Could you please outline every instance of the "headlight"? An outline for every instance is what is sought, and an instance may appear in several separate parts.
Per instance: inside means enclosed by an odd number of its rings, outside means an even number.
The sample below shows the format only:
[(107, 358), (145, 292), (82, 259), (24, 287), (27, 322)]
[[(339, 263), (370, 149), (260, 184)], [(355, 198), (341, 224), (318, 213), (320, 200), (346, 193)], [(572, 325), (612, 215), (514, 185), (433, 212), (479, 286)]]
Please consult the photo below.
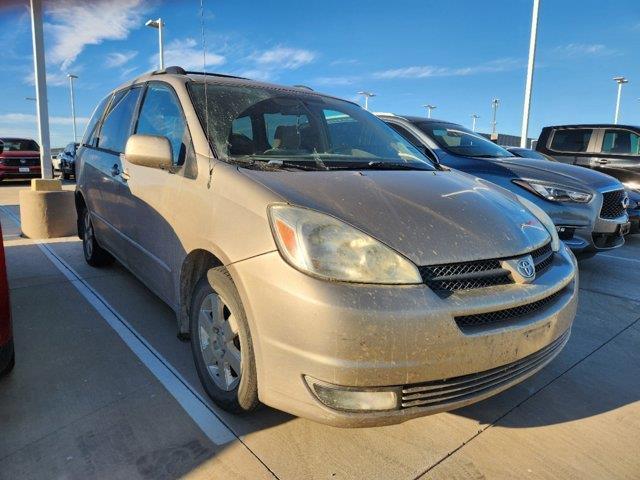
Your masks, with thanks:
[(539, 207), (530, 201), (520, 196), (516, 196), (523, 206), (528, 210), (540, 221), (551, 236), (551, 247), (554, 252), (558, 252), (560, 247), (560, 240), (555, 225), (549, 216)]
[(385, 245), (366, 234), (330, 216), (309, 209), (284, 205), (274, 205), (269, 208), (269, 216), (274, 236), (280, 253), (294, 267), (304, 272), (327, 279), (351, 282), (386, 284), (421, 284), (422, 280), (417, 268), (414, 264)]
[(587, 203), (592, 199), (593, 195), (588, 192), (568, 188), (558, 185), (548, 184), (522, 180), (513, 180), (514, 183), (545, 199), (560, 202), (568, 202)]

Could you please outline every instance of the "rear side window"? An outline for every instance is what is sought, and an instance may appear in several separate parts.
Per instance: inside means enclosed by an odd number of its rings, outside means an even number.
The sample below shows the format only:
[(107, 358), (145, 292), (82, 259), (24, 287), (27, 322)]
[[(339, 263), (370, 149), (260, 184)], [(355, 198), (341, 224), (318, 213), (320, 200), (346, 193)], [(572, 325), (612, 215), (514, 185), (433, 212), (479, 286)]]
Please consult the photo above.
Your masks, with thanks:
[(96, 126), (102, 116), (105, 109), (111, 97), (111, 94), (103, 99), (94, 111), (87, 126), (82, 140), (82, 144), (86, 146), (91, 146), (95, 145), (95, 134)]
[(586, 152), (593, 130), (591, 129), (569, 129), (565, 130), (556, 130), (553, 136), (552, 142), (550, 146), (551, 149), (558, 152), (573, 152), (575, 153)]
[(187, 151), (187, 147), (191, 142), (179, 101), (171, 88), (160, 84), (150, 84), (145, 95), (139, 116), (136, 133), (141, 134), (161, 136), (168, 138), (172, 148), (172, 156), (174, 165), (183, 165)]
[(98, 141), (98, 147), (120, 153), (124, 151), (125, 144), (131, 132), (132, 122), (139, 96), (142, 90), (141, 88), (134, 88), (124, 93), (118, 102), (117, 94), (107, 115), (100, 130)]
[(603, 140), (602, 151), (604, 153), (627, 155), (640, 155), (640, 136), (633, 132), (626, 130), (610, 129), (605, 131)]

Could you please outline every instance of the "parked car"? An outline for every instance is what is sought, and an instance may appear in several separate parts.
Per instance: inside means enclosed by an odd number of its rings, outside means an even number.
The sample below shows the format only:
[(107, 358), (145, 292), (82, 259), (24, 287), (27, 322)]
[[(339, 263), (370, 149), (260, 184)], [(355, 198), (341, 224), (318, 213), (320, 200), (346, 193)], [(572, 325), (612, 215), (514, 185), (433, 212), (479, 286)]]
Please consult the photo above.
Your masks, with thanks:
[(7, 278), (3, 238), (1, 224), (0, 227), (0, 378), (10, 372), (13, 368), (15, 364), (15, 356), (12, 331), (10, 302), (9, 295), (9, 288)]
[(51, 156), (52, 168), (52, 173), (59, 172), (60, 170), (60, 165), (61, 159), (60, 157), (62, 152), (56, 154)]
[(610, 175), (621, 181), (626, 187), (630, 197), (630, 206), (628, 213), (632, 224), (631, 233), (640, 233), (640, 127), (636, 126), (609, 124), (581, 124), (573, 125), (550, 126), (543, 128), (535, 149), (542, 153), (551, 155), (561, 162), (590, 168)]
[[(630, 226), (629, 233), (632, 234), (640, 233), (640, 183), (634, 191), (630, 186), (634, 186), (632, 182), (623, 183), (629, 199), (629, 205), (627, 208), (627, 214), (629, 218)], [(534, 150), (516, 147), (505, 147), (509, 152), (519, 157), (546, 160), (557, 162), (554, 158), (544, 153)], [(621, 172), (615, 177), (621, 180), (625, 179), (625, 172)]]
[(72, 175), (75, 178), (76, 173), (75, 168), (75, 161), (76, 151), (79, 144), (77, 143), (69, 143), (65, 148), (60, 154), (60, 169), (63, 179), (70, 179)]
[(39, 177), (41, 176), (40, 158), (39, 147), (35, 141), (30, 139), (2, 137), (0, 139), (0, 181), (6, 179), (19, 179)]
[(621, 247), (624, 243), (624, 237), (630, 227), (626, 209), (629, 200), (622, 184), (617, 180), (607, 175), (559, 163), (542, 163), (538, 160), (515, 157), (505, 149), (464, 127), (453, 123), (419, 117), (404, 117), (391, 114), (379, 114), (381, 118), (418, 148), (422, 148), (434, 161), (492, 182), (534, 203), (550, 216), (557, 228), (561, 239), (576, 253), (589, 256), (600, 250)]
[(224, 75), (187, 73), (178, 66), (136, 78), (120, 87), (98, 104), (78, 150), (76, 199), (79, 231), (86, 261), (96, 267), (116, 258), (176, 311), (179, 335), (190, 338), (196, 369), (206, 391), (220, 407), (235, 412), (250, 411), (260, 402), (291, 413), (334, 425), (361, 426), (395, 423), (474, 402), (508, 388), (539, 370), (561, 350), (569, 335), (577, 304), (577, 268), (575, 258), (560, 240), (549, 217), (534, 204), (489, 183), (433, 164), (408, 142), (359, 105), (301, 88), (272, 85)]
[(556, 161), (553, 157), (531, 149), (520, 147), (509, 147), (505, 147), (505, 149), (515, 156), (524, 158), (544, 160), (552, 161)]

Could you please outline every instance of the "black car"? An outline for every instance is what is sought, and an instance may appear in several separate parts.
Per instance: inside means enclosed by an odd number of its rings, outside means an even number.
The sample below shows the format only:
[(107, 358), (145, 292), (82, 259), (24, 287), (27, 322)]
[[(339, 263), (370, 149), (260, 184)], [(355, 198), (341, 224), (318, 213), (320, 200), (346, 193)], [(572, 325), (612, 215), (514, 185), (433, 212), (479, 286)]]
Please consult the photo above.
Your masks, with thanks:
[(69, 143), (65, 148), (60, 154), (60, 170), (64, 179), (70, 179), (72, 175), (75, 179), (75, 161), (76, 151), (79, 144), (77, 143)]
[(536, 145), (536, 150), (543, 154), (551, 156), (557, 161), (582, 166), (603, 172), (616, 178), (624, 184), (629, 194), (630, 201), (628, 212), (631, 223), (631, 233), (640, 233), (640, 127), (628, 125), (604, 124), (578, 124), (571, 125), (548, 126), (543, 129)]

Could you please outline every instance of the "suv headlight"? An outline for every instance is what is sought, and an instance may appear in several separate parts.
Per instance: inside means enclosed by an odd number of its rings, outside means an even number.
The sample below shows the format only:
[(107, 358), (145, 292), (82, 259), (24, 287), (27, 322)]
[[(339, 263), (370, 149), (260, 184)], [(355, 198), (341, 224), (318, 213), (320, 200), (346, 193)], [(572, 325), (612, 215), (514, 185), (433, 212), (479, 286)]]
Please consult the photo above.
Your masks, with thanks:
[(591, 193), (570, 188), (559, 185), (549, 184), (523, 180), (513, 180), (514, 183), (541, 197), (551, 201), (564, 202), (588, 203), (593, 197)]
[(539, 220), (551, 236), (551, 247), (554, 252), (558, 252), (560, 247), (560, 241), (555, 224), (553, 222), (549, 216), (539, 207), (530, 201), (520, 196), (517, 196), (519, 202)]
[(286, 261), (299, 270), (324, 279), (363, 283), (390, 284), (421, 284), (422, 279), (417, 267), (410, 261), (379, 241), (335, 218), (309, 209), (285, 205), (272, 205), (268, 211), (274, 237), (279, 250)]

